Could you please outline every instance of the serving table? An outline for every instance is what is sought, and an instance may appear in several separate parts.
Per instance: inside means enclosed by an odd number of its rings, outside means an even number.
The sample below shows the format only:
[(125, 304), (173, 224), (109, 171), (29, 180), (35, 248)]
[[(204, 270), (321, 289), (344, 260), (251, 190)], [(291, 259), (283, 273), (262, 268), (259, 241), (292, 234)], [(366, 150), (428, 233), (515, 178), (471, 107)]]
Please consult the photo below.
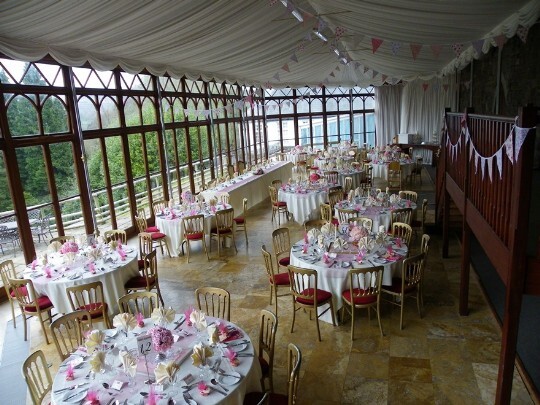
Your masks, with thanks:
[[(171, 331), (175, 342), (167, 352), (165, 359), (159, 358), (153, 346), (143, 339), (155, 325), (152, 319), (145, 319), (143, 327), (137, 326), (126, 334), (118, 329), (104, 330), (106, 337), (104, 344), (100, 349), (106, 351), (105, 366), (101, 373), (91, 373), (90, 358), (84, 347), (80, 348), (60, 365), (59, 370), (54, 377), (51, 399), (52, 404), (80, 403), (90, 393), (97, 395), (101, 404), (116, 404), (137, 405), (147, 403), (148, 395), (152, 390), (157, 396), (157, 404), (164, 405), (174, 403), (207, 405), (218, 404), (232, 405), (241, 404), (247, 392), (260, 391), (261, 369), (250, 338), (244, 331), (235, 324), (219, 319), (206, 317), (208, 324), (222, 325), (228, 331), (229, 337), (211, 348), (213, 354), (209, 358), (205, 367), (194, 367), (191, 357), (194, 345), (202, 342), (209, 347), (208, 334), (198, 332), (194, 326), (188, 326), (189, 322), (184, 322), (185, 316), (176, 314), (175, 321), (164, 326)], [(165, 363), (173, 360), (179, 367), (172, 380), (166, 379), (159, 384), (155, 382), (155, 369), (161, 362)], [(132, 379), (123, 369), (119, 350), (131, 352), (136, 359), (136, 373)], [(239, 363), (234, 368), (223, 354), (227, 347), (237, 352)], [(69, 381), (65, 380), (69, 363), (74, 364), (74, 379)], [(209, 388), (208, 393), (203, 395), (199, 392), (198, 385), (202, 380)], [(211, 382), (212, 377), (220, 383), (214, 386)], [(149, 351), (144, 357), (141, 353), (146, 347)]]

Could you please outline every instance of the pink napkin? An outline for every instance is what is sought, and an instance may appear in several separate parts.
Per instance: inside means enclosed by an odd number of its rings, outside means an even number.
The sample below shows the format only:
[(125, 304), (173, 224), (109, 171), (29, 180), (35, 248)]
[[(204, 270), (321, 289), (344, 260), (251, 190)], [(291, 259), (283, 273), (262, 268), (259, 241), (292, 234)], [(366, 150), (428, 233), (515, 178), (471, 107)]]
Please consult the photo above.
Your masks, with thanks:
[(413, 203), (409, 200), (408, 199), (406, 203), (407, 207), (409, 207), (410, 208), (412, 204)]
[(122, 261), (125, 261), (126, 259), (127, 254), (126, 253), (123, 249), (118, 249), (117, 251)]
[(96, 272), (95, 264), (92, 261), (90, 264), (89, 262), (88, 268), (90, 272), (90, 273), (95, 274)]
[(143, 314), (139, 312), (136, 316), (137, 323), (139, 327), (143, 327), (144, 325), (144, 318)]
[(34, 270), (35, 270), (37, 265), (37, 261), (38, 260), (34, 259), (31, 264), (31, 269)]
[(47, 278), (51, 278), (52, 276), (52, 271), (50, 267), (49, 266), (45, 266), (44, 268), (44, 272)]
[(186, 311), (184, 311), (185, 318), (188, 326), (191, 326), (192, 324), (192, 322), (190, 320), (190, 316), (194, 309), (191, 305)]
[(399, 237), (395, 239), (395, 244), (399, 247), (401, 248), (402, 246), (402, 242), (401, 237), (400, 239)]
[(308, 243), (308, 236), (307, 232), (304, 232), (304, 242), (307, 243)]
[(394, 253), (393, 249), (390, 245), (388, 246), (387, 247), (387, 252), (388, 256), (392, 256)]
[(229, 361), (232, 366), (238, 366), (239, 362), (238, 358), (237, 357), (237, 353), (232, 349), (228, 347), (224, 351), (224, 355)]

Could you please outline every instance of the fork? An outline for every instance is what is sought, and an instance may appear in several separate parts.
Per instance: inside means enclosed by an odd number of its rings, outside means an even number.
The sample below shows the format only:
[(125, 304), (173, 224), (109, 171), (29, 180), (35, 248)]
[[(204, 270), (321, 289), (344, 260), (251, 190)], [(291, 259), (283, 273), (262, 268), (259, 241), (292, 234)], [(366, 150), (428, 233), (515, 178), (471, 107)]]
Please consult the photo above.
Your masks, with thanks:
[(56, 394), (69, 390), (73, 390), (77, 388), (86, 384), (87, 384), (87, 382), (83, 382), (85, 383), (76, 384), (72, 386), (63, 388), (58, 390), (55, 390), (54, 393)]

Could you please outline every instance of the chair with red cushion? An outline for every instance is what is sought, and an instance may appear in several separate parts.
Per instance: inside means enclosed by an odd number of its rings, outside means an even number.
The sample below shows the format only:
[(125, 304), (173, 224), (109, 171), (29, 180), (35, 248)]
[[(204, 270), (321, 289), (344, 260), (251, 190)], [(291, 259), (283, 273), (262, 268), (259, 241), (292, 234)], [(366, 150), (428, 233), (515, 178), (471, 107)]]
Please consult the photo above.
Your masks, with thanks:
[(376, 312), (381, 336), (384, 336), (380, 316), (380, 296), (382, 279), (384, 270), (384, 266), (373, 267), (357, 269), (350, 269), (348, 273), (349, 283), (349, 288), (342, 292), (342, 298), (344, 302), (342, 319), (344, 319), (345, 311), (350, 311), (351, 317), (351, 340), (354, 340), (354, 324), (355, 318), (354, 309), (367, 308), (368, 312), (368, 318), (370, 321), (371, 308)]
[(239, 231), (243, 230), (245, 235), (246, 245), (248, 245), (247, 228), (246, 220), (248, 199), (247, 198), (243, 198), (243, 211), (241, 215), (233, 218), (233, 220), (235, 224), (235, 231)]
[(144, 266), (143, 275), (134, 277), (128, 280), (124, 286), (126, 293), (138, 291), (151, 291), (152, 289), (156, 289), (160, 301), (163, 307), (164, 305), (164, 301), (161, 294), (159, 283), (157, 261), (156, 250), (153, 250), (144, 257)]
[[(156, 232), (160, 232), (159, 228), (156, 226), (147, 226), (147, 223), (144, 231), (142, 231), (139, 227), (139, 232), (147, 232), (151, 233)], [(145, 219), (145, 223), (146, 222), (146, 218), (145, 209), (143, 208), (141, 208), (138, 210), (137, 217)]]
[(269, 186), (269, 193), (271, 201), (272, 207), (272, 217), (271, 219), (273, 223), (276, 213), (278, 220), (278, 225), (280, 225), (280, 214), (284, 214), (289, 221), (290, 212), (288, 210), (287, 203), (283, 201), (278, 201), (278, 192), (277, 187)]
[(387, 301), (400, 307), (400, 329), (403, 329), (403, 314), (405, 297), (411, 297), (417, 300), (417, 308), (421, 318), (423, 317), (421, 308), (422, 302), (422, 283), (425, 257), (425, 253), (421, 253), (419, 254), (408, 258), (403, 261), (401, 272), (401, 278), (392, 278), (392, 286), (383, 286), (381, 289), (382, 292), (390, 295), (394, 298), (399, 298), (399, 300), (392, 299)]
[[(141, 216), (136, 216), (135, 218), (139, 232), (141, 233), (145, 232), (150, 234), (154, 245), (159, 245), (162, 255), (164, 254), (163, 246), (165, 246), (167, 250), (168, 256), (171, 257), (170, 252), (168, 245), (167, 239), (167, 235), (159, 231), (158, 227), (148, 227), (147, 225), (146, 218)], [(158, 231), (152, 231), (156, 229)]]
[(204, 220), (204, 215), (200, 214), (200, 215), (189, 216), (182, 218), (183, 230), (183, 239), (181, 243), (182, 253), (184, 252), (183, 249), (184, 243), (186, 244), (187, 254), (187, 261), (189, 264), (190, 248), (190, 242), (195, 241), (201, 241), (208, 260), (209, 260), (209, 257), (206, 245), (206, 237), (205, 233)]
[(222, 239), (230, 238), (231, 239), (236, 252), (237, 252), (233, 227), (234, 227), (234, 208), (230, 208), (217, 211), (215, 215), (216, 223), (216, 227), (213, 227), (210, 232), (210, 252), (211, 250), (211, 242), (213, 237), (217, 237), (218, 255), (219, 257), (220, 255), (222, 243)]
[[(326, 290), (318, 289), (317, 278), (317, 270), (300, 268), (289, 264), (288, 268), (293, 304), (293, 318), (291, 328), (291, 333), (293, 333), (296, 313), (299, 309), (306, 309), (310, 310), (310, 320), (311, 318), (311, 310), (315, 314), (315, 318), (319, 341), (321, 341), (319, 322), (319, 318), (329, 310), (331, 311), (332, 323), (336, 327), (332, 293)], [(325, 309), (319, 314), (317, 314), (318, 307), (330, 305)]]
[(67, 287), (66, 290), (71, 307), (73, 311), (82, 310), (86, 310), (90, 313), (92, 321), (104, 321), (106, 328), (113, 328), (109, 318), (108, 305), (104, 300), (102, 281), (97, 281), (91, 283)]
[[(265, 263), (265, 267), (268, 279), (269, 279), (271, 291), (270, 292), (270, 305), (274, 299), (275, 303), (275, 313), (277, 316), (278, 310), (278, 303), (277, 298), (283, 296), (290, 295), (290, 285), (289, 276), (288, 272), (284, 273), (275, 273), (273, 267), (271, 255), (266, 249), (266, 245), (262, 245), (261, 249)], [(288, 293), (279, 295), (277, 289), (281, 287), (286, 288)], [(279, 265), (278, 268), (279, 271)]]
[(150, 233), (146, 232), (141, 232), (138, 234), (139, 244), (139, 252), (140, 258), (138, 261), (138, 268), (141, 273), (143, 273), (145, 264), (144, 257), (145, 259), (146, 255), (153, 251), (153, 241)]
[(10, 278), (14, 279), (18, 277), (17, 276), (14, 264), (12, 260), (7, 260), (0, 263), (0, 272), (1, 280), (4, 286), (11, 308), (13, 323), (14, 328), (16, 328), (15, 305), (16, 300), (15, 296), (15, 292), (11, 290), (8, 280)]
[(269, 379), (269, 386), (270, 392), (274, 392), (273, 383), (273, 369), (274, 355), (275, 341), (278, 323), (278, 320), (275, 314), (270, 311), (262, 309), (261, 312), (261, 316), (259, 334), (259, 348), (258, 357), (262, 372), (261, 385), (263, 392), (265, 391), (265, 379)]
[(291, 250), (289, 229), (285, 227), (279, 228), (273, 231), (272, 234), (273, 247), (277, 265), (277, 270), (281, 266), (286, 269), (290, 262), (290, 252)]
[(302, 357), (300, 349), (292, 343), (289, 343), (288, 348), (287, 371), (288, 375), (287, 386), (287, 395), (264, 392), (252, 392), (247, 394), (244, 398), (243, 405), (283, 404), (284, 405), (295, 405), (297, 402), (297, 395), (299, 380), (299, 375)]
[(38, 296), (35, 290), (31, 279), (26, 279), (8, 278), (10, 289), (14, 294), (15, 299), (18, 303), (23, 316), (25, 341), (27, 340), (27, 320), (26, 315), (32, 316), (36, 316), (40, 322), (47, 344), (49, 344), (49, 340), (47, 334), (44, 324), (42, 313), (47, 313), (48, 315), (47, 319), (52, 322), (52, 316), (51, 311), (54, 307), (50, 300), (47, 296)]

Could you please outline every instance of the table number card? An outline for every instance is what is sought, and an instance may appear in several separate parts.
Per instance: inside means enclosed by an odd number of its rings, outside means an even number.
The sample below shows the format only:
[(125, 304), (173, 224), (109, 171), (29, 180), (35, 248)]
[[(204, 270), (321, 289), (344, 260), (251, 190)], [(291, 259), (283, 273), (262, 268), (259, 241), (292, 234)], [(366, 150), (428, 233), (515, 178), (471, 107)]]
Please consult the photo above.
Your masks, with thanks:
[(151, 352), (152, 348), (152, 336), (150, 335), (142, 335), (137, 337), (137, 343), (139, 354), (145, 356), (147, 355)]

